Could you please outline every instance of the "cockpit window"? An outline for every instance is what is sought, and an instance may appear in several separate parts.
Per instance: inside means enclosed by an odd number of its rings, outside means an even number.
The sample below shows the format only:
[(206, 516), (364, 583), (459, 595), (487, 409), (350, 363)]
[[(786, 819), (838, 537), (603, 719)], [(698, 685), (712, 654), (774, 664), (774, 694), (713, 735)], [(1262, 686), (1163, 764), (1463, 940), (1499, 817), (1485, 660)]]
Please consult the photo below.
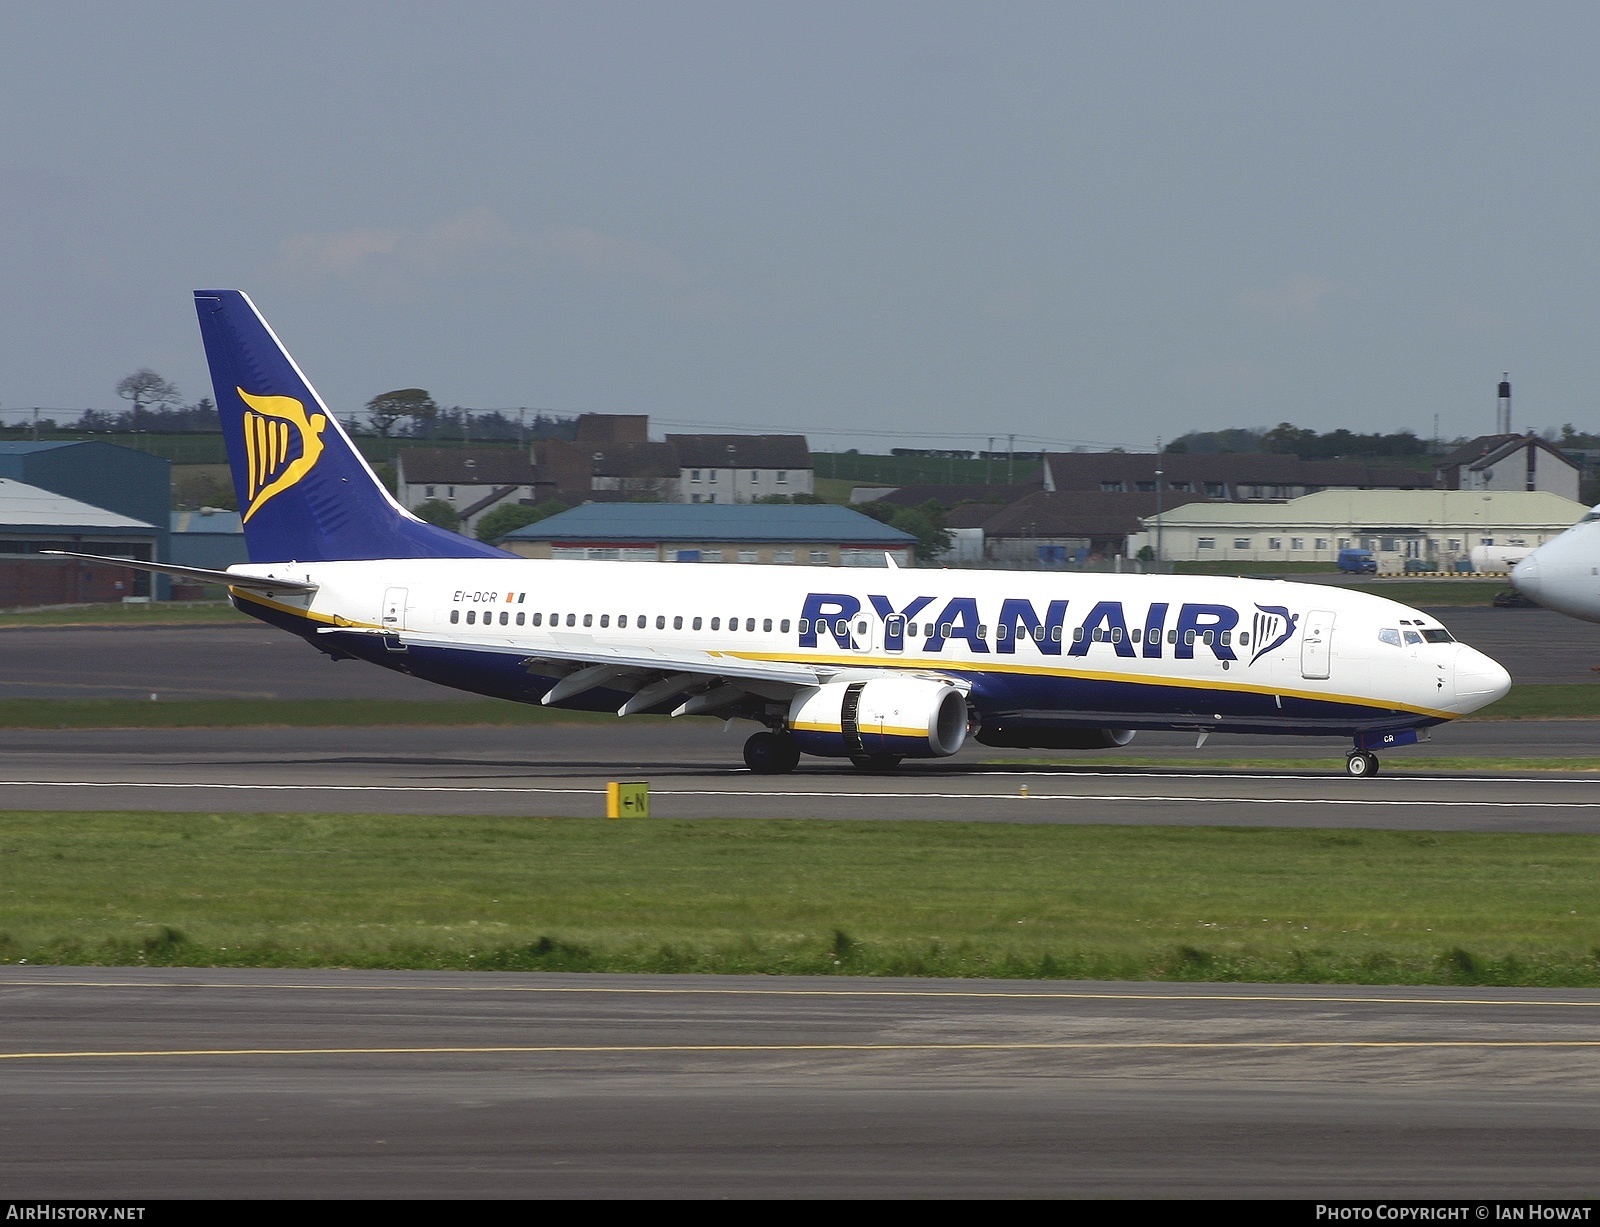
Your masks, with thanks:
[(1422, 643), (1423, 639), (1420, 633), (1411, 629), (1407, 629), (1404, 633), (1405, 642), (1409, 645)]
[(1381, 628), (1378, 633), (1380, 641), (1397, 647), (1401, 646), (1401, 640), (1399, 630), (1392, 628)]
[(1433, 628), (1422, 631), (1425, 641), (1431, 643), (1446, 643), (1453, 642), (1453, 638), (1449, 632), (1442, 628)]

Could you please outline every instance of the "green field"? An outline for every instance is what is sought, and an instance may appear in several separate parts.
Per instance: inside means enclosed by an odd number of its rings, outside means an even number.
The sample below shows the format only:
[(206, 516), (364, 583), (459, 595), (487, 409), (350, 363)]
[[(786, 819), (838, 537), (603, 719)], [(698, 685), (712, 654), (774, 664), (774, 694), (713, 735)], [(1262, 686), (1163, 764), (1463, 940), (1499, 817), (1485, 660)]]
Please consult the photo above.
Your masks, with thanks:
[(0, 961), (43, 963), (668, 971), (1392, 983), (1600, 985), (1600, 840), (1583, 836), (889, 822), (580, 819), (104, 813), (0, 813)]
[(246, 615), (240, 614), (222, 597), (220, 587), (214, 590), (219, 599), (190, 602), (153, 602), (146, 604), (110, 603), (0, 612), (0, 628), (16, 626), (140, 626), (239, 623), (246, 620)]
[[(506, 726), (620, 722), (615, 713), (571, 711), (494, 699), (441, 700), (295, 699), (169, 700), (74, 699), (70, 700), (0, 699), (0, 728), (36, 728), (357, 727), (493, 725)], [(628, 720), (663, 721), (667, 717), (635, 716)]]

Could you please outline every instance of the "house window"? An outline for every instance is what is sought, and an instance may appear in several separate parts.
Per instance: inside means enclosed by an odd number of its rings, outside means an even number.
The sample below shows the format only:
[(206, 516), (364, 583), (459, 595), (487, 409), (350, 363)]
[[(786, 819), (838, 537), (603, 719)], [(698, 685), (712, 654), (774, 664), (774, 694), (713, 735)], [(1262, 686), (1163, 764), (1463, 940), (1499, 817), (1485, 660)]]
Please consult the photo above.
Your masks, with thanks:
[(1342, 550), (1350, 547), (1350, 538), (1338, 538), (1338, 547)]
[(756, 563), (758, 560), (758, 552), (755, 550), (740, 550), (738, 553), (738, 561), (741, 563)]
[(1300, 551), (1304, 549), (1304, 538), (1290, 538), (1290, 547), (1291, 551)]
[(1268, 549), (1274, 551), (1282, 549), (1282, 538), (1270, 537), (1268, 544)]
[(718, 470), (712, 469), (707, 471), (707, 481), (710, 483), (716, 483), (718, 476)]
[(1448, 544), (1448, 549), (1452, 552), (1459, 552), (1461, 547), (1461, 539), (1449, 539)]
[(1200, 537), (1197, 541), (1197, 548), (1204, 550), (1215, 549), (1215, 538), (1211, 537)]
[(1392, 552), (1397, 549), (1396, 538), (1383, 538), (1381, 545), (1382, 550), (1388, 552)]
[(705, 497), (705, 502), (714, 504), (716, 501), (716, 493), (710, 493)]
[(1193, 488), (1193, 483), (1189, 481), (1170, 481), (1167, 486), (1172, 490), (1178, 492), (1192, 492)]
[(697, 469), (692, 469), (690, 472), (690, 481), (693, 483), (699, 483), (701, 480), (701, 470)]
[(447, 497), (453, 500), (455, 497), (455, 488), (453, 485), (447, 487)]
[(1320, 551), (1328, 548), (1328, 539), (1324, 538), (1315, 538), (1315, 549)]
[(1252, 548), (1252, 539), (1248, 538), (1233, 538), (1233, 548), (1236, 550), (1248, 550)]
[(723, 551), (719, 549), (702, 551), (702, 561), (710, 563), (719, 563), (723, 561)]
[(1150, 481), (1140, 481), (1136, 482), (1136, 489), (1140, 492), (1153, 492), (1157, 489), (1155, 481)]
[(1492, 537), (1480, 538), (1480, 544), (1486, 546), (1491, 546), (1495, 543)]
[(1205, 493), (1208, 498), (1225, 498), (1227, 495), (1227, 488), (1225, 483), (1217, 482), (1205, 482)]
[(435, 486), (431, 485), (427, 485), (424, 492), (426, 498), (431, 499), (435, 497)]
[(758, 483), (760, 479), (760, 475), (759, 471), (752, 470), (750, 473), (750, 481), (753, 483)]
[(1260, 485), (1252, 485), (1250, 489), (1249, 497), (1253, 499), (1259, 499), (1264, 497), (1265, 488)]
[(830, 560), (828, 550), (810, 550), (810, 562), (813, 564), (827, 564)]
[(1113, 481), (1101, 481), (1100, 488), (1102, 492), (1124, 492), (1125, 488), (1124, 482), (1120, 480)]
[(773, 556), (774, 563), (785, 564), (792, 564), (794, 561), (794, 549), (781, 549), (774, 551)]
[(777, 470), (775, 480), (777, 484), (787, 484), (788, 474), (786, 470)]

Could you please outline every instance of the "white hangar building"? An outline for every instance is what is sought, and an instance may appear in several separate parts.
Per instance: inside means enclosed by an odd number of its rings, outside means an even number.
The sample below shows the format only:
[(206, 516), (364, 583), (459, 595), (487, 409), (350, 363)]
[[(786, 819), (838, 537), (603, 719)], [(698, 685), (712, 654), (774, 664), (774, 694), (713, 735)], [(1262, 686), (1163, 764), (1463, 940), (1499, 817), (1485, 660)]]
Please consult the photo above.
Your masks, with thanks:
[(1476, 546), (1537, 546), (1565, 531), (1588, 511), (1584, 504), (1548, 491), (1478, 490), (1327, 490), (1280, 503), (1192, 503), (1144, 520), (1144, 531), (1129, 538), (1130, 556), (1148, 543), (1166, 561), (1335, 562), (1342, 548), (1371, 548), (1382, 571), (1403, 571), (1407, 559), (1428, 562), (1431, 570), (1450, 570)]

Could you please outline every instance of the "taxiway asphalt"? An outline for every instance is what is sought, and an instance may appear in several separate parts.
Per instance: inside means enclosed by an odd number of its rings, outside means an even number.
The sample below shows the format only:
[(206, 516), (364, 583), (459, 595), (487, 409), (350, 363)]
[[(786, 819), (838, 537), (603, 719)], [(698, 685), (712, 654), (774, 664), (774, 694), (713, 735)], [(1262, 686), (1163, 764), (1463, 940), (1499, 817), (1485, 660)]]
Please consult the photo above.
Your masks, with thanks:
[[(903, 819), (1568, 832), (1600, 832), (1600, 800), (1590, 776), (1474, 773), (1390, 774), (1360, 781), (1343, 777), (1341, 750), (1324, 740), (1300, 745), (1299, 752), (1326, 755), (1325, 770), (1231, 771), (1217, 769), (1074, 766), (1065, 754), (1050, 766), (982, 748), (954, 760), (910, 761), (892, 774), (867, 775), (832, 760), (809, 760), (791, 776), (755, 776), (741, 766), (741, 738), (755, 726), (655, 721), (598, 726), (336, 729), (78, 730), (9, 732), (0, 749), (0, 810), (174, 810), (212, 812), (385, 812), (536, 816), (602, 816), (606, 782), (619, 779), (649, 782), (654, 817)], [(1507, 738), (1530, 732), (1520, 723), (1450, 727), (1488, 753), (1506, 753)], [(1176, 757), (1196, 754), (1191, 741), (1155, 734), (1143, 748)], [(1554, 734), (1558, 743), (1600, 732), (1594, 722), (1574, 722), (1578, 732)], [(1241, 750), (1217, 737), (1205, 751), (1222, 759)], [(1533, 734), (1550, 734), (1559, 722), (1530, 722)], [(1461, 747), (1442, 739), (1426, 749)]]
[(1577, 990), (1489, 990), (1030, 982), (0, 967), (0, 1195), (16, 1198), (266, 1197), (967, 1196), (1593, 1197), (1600, 1136), (1600, 994)]
[[(434, 700), (462, 699), (461, 693), (355, 661), (333, 661), (298, 638), (255, 621), (221, 625), (130, 627), (0, 627), (0, 698), (145, 698), (153, 692), (169, 699), (330, 698)], [(1511, 672), (1514, 683), (1600, 683), (1600, 629), (1545, 610), (1456, 607), (1430, 610), (1463, 641), (1487, 652)]]

